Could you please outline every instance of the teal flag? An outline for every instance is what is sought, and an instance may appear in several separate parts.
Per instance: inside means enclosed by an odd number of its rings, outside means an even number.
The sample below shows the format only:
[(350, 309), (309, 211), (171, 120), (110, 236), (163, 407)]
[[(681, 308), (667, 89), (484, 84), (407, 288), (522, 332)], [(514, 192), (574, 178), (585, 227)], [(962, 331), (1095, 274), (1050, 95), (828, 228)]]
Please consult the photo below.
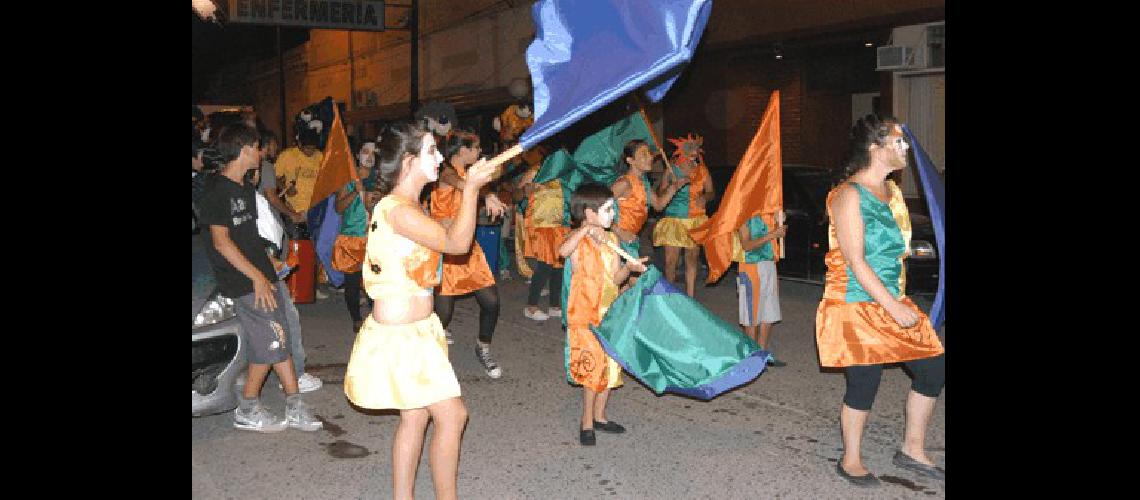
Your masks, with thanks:
[[(651, 265), (632, 287), (620, 295), (609, 308), (600, 325), (592, 330), (606, 352), (626, 371), (658, 394), (670, 392), (708, 400), (755, 379), (763, 372), (770, 354), (740, 332), (737, 327), (723, 320), (665, 279), (657, 268)], [(566, 276), (567, 283), (573, 272), (568, 266)], [(569, 360), (568, 343), (563, 352)]]
[(533, 181), (539, 184), (560, 179), (563, 192), (565, 220), (569, 225), (569, 210), (570, 196), (580, 185), (588, 183), (597, 183), (609, 186), (617, 180), (616, 165), (621, 161), (625, 145), (629, 140), (638, 139), (646, 141), (653, 150), (649, 128), (639, 111), (630, 115), (585, 138), (571, 155), (566, 149), (561, 149), (548, 156), (543, 162)]

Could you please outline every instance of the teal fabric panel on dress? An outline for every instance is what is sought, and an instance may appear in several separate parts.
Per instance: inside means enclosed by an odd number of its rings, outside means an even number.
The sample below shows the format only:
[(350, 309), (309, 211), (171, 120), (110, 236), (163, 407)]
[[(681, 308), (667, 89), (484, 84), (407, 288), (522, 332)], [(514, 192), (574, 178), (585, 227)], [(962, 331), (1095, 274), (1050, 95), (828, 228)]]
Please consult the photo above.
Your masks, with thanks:
[(348, 184), (349, 191), (354, 194), (351, 202), (342, 215), (339, 231), (339, 234), (350, 236), (366, 237), (367, 233), (366, 229), (368, 216), (359, 195), (356, 195), (355, 182), (351, 181)]
[[(860, 201), (860, 210), (864, 226), (864, 258), (875, 274), (895, 298), (900, 297), (899, 278), (903, 269), (901, 258), (905, 251), (905, 242), (889, 205), (881, 201), (865, 188), (855, 183), (851, 183), (859, 191)], [(859, 283), (848, 264), (846, 273), (848, 278), (846, 297), (846, 302), (869, 302), (874, 300)]]
[[(689, 218), (690, 184), (687, 184), (676, 192), (663, 211), (664, 217)], [(673, 165), (672, 169), (675, 176), (679, 178), (685, 178), (677, 167)]]

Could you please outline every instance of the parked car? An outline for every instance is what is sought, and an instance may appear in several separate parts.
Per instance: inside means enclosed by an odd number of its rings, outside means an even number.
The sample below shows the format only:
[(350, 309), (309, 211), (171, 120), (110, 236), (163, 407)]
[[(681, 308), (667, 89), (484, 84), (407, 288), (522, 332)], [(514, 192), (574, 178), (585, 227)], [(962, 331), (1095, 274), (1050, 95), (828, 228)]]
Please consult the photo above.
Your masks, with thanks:
[[(825, 204), (827, 193), (841, 180), (840, 173), (824, 167), (785, 163), (783, 173), (784, 205), (789, 231), (785, 241), (785, 257), (777, 265), (780, 278), (822, 284), (825, 278), (826, 268), (824, 257), (828, 250), (828, 221)], [(910, 216), (912, 225), (911, 254), (906, 260), (906, 294), (918, 296), (919, 301), (932, 297), (937, 290), (939, 266), (931, 218), (911, 211)], [(707, 206), (710, 213), (715, 213), (736, 165), (710, 166), (716, 194)]]
[(206, 252), (206, 238), (200, 234), (192, 235), (192, 416), (196, 417), (230, 411), (237, 407), (238, 402), (235, 384), (246, 368), (246, 347), (239, 322), (236, 317), (233, 300), (218, 293), (214, 276)]

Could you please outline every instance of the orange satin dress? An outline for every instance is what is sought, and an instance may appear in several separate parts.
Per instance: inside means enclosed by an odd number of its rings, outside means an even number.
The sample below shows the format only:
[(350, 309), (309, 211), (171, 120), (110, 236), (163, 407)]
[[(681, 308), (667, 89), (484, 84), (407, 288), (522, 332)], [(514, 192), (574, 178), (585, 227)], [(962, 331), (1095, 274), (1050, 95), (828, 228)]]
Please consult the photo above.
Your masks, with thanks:
[(525, 255), (559, 269), (563, 267), (562, 259), (558, 256), (558, 251), (571, 229), (563, 224), (564, 213), (563, 196), (561, 182), (556, 179), (540, 185), (539, 189), (530, 195), (525, 214), (525, 222), (527, 241)]
[[(896, 297), (919, 316), (918, 324), (910, 328), (902, 328), (880, 304), (866, 295), (852, 273), (838, 245), (834, 222), (829, 227), (829, 252), (824, 256), (827, 267), (824, 292), (816, 316), (816, 335), (821, 367), (841, 367), (893, 363), (933, 357), (943, 353), (944, 349), (928, 317), (905, 293), (905, 268), (882, 284), (897, 291)], [(876, 238), (873, 234), (901, 233), (901, 243), (895, 243), (900, 264), (909, 253), (911, 229), (909, 215), (901, 191), (895, 183), (889, 182), (892, 197), (888, 205), (869, 194), (861, 194), (860, 206), (865, 229), (864, 253), (873, 269), (876, 264), (871, 260), (882, 253), (876, 248), (887, 244), (885, 238)], [(835, 221), (831, 211), (832, 198), (845, 183), (831, 190), (827, 198), (828, 219)]]
[[(445, 255), (443, 259), (443, 274), (439, 294), (447, 296), (462, 295), (497, 284), (494, 275), (479, 244), (473, 241), (469, 253), (461, 255)], [(434, 220), (454, 219), (458, 216), (462, 195), (461, 190), (438, 181), (430, 196), (430, 215)], [(465, 168), (457, 165), (456, 170), (460, 178), (465, 178)]]
[(620, 215), (617, 226), (621, 229), (637, 236), (640, 232), (648, 216), (648, 200), (646, 196), (646, 186), (641, 173), (632, 168), (624, 177), (630, 184), (630, 190), (625, 197), (617, 200)]
[[(618, 286), (612, 281), (615, 270), (621, 263), (615, 252), (606, 246), (596, 243), (590, 237), (583, 237), (573, 255), (573, 270), (567, 298), (567, 331), (570, 355), (569, 365), (570, 377), (577, 383), (596, 392), (622, 386), (621, 366), (608, 355), (589, 328), (598, 326), (610, 306), (620, 293)], [(616, 245), (620, 242), (616, 235), (607, 231), (604, 237)]]

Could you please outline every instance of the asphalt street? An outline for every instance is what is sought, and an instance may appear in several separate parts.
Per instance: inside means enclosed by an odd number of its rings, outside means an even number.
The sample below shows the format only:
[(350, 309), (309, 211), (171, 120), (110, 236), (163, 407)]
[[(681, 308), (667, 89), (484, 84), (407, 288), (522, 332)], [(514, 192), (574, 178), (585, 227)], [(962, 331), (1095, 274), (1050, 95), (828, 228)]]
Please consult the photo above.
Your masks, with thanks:
[[(782, 280), (779, 288), (784, 321), (774, 327), (771, 349), (789, 366), (768, 369), (753, 382), (708, 402), (672, 395), (658, 396), (627, 374), (624, 387), (613, 391), (608, 417), (628, 427), (625, 435), (598, 434), (596, 448), (577, 444), (581, 390), (565, 383), (562, 360), (564, 335), (555, 319), (540, 324), (522, 316), (527, 284), (518, 278), (499, 282), (502, 310), (492, 349), (505, 375), (493, 381), (484, 374), (474, 354), (478, 312), (474, 298), (458, 300), (451, 329), (456, 341), (449, 353), (471, 416), (462, 444), (458, 485), (461, 498), (918, 498), (945, 497), (944, 484), (893, 466), (890, 460), (903, 438), (904, 404), (911, 380), (901, 368), (887, 368), (864, 436), (863, 455), (867, 467), (884, 481), (877, 489), (854, 488), (834, 473), (842, 445), (837, 416), (845, 384), (841, 373), (820, 370), (814, 342), (814, 316), (823, 287)], [(304, 396), (326, 423), (323, 431), (262, 434), (233, 429), (231, 413), (192, 419), (192, 493), (194, 498), (258, 498), (275, 499), (390, 498), (392, 437), (398, 420), (397, 413), (361, 410), (352, 406), (343, 394), (343, 375), (354, 337), (342, 294), (333, 292), (330, 298), (300, 307), (309, 372), (325, 380), (324, 388)], [(698, 299), (727, 322), (735, 324), (738, 305), (732, 271), (717, 286), (698, 288)], [(945, 463), (945, 390), (935, 409), (927, 439), (928, 455), (940, 465)], [(426, 450), (417, 477), (416, 498), (434, 497)], [(283, 413), (284, 398), (272, 375), (261, 396), (274, 412)]]

